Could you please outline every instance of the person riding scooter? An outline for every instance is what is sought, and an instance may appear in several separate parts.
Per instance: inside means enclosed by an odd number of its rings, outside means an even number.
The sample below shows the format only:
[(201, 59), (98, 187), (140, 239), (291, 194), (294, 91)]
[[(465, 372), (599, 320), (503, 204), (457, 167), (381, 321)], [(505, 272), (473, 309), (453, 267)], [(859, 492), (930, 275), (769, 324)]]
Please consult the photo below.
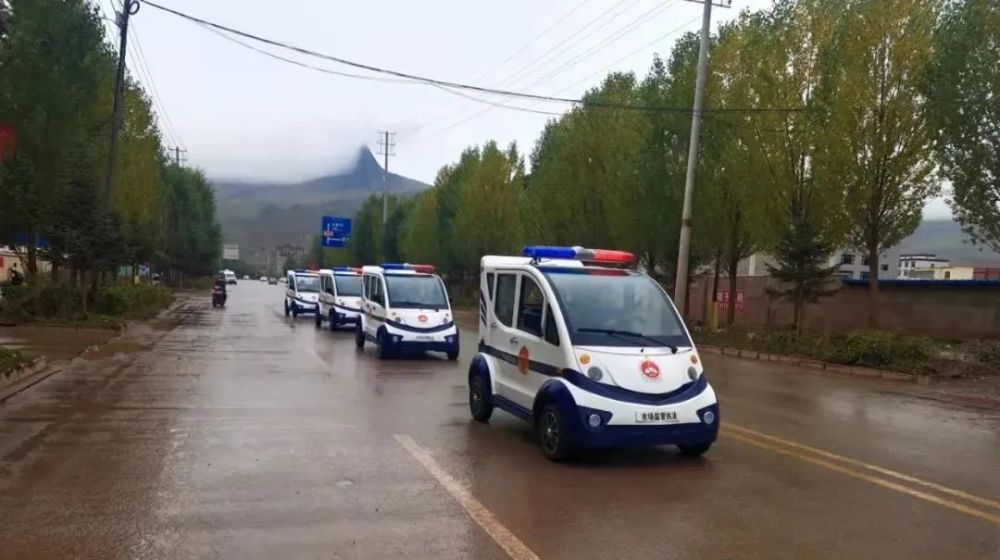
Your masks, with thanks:
[(216, 278), (215, 282), (212, 289), (212, 303), (213, 307), (224, 307), (227, 299), (227, 293), (226, 286), (227, 282), (225, 276), (220, 273)]

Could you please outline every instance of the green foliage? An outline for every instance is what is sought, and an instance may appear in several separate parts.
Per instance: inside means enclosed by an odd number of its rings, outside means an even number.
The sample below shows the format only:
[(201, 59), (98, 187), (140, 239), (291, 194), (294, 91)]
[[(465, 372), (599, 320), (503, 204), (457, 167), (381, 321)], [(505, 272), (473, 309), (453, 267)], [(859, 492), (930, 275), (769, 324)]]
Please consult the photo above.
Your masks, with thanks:
[(979, 362), (988, 366), (1000, 372), (1000, 340), (980, 340), (968, 344), (967, 348), (975, 359)]
[(1000, 4), (995, 0), (952, 0), (947, 3), (935, 35), (935, 53), (929, 80), (930, 115), (937, 131), (936, 154), (941, 166), (941, 172), (952, 184), (952, 207), (956, 217), (976, 242), (980, 242), (1000, 252), (1000, 63)]
[(135, 318), (147, 318), (153, 316), (172, 302), (173, 298), (172, 292), (163, 286), (141, 285), (136, 286), (127, 285), (123, 286), (110, 286), (102, 289), (95, 299), (95, 308), (97, 312), (105, 315)]
[(877, 294), (880, 253), (912, 233), (920, 222), (925, 201), (937, 192), (938, 186), (932, 174), (932, 128), (928, 121), (927, 103), (925, 94), (927, 71), (933, 49), (933, 32), (939, 5), (938, 0), (851, 0), (838, 24), (837, 34), (827, 70), (823, 95), (830, 117), (825, 124), (840, 140), (826, 146), (824, 167), (830, 171), (829, 179), (845, 186), (844, 208), (850, 220), (850, 239), (853, 245), (864, 250), (869, 258), (872, 303), (869, 307), (869, 323), (876, 326), (878, 320)]
[(803, 311), (806, 303), (817, 303), (820, 298), (832, 295), (836, 291), (830, 288), (829, 281), (837, 267), (829, 265), (830, 256), (833, 251), (833, 245), (823, 240), (816, 220), (811, 219), (809, 211), (793, 206), (788, 225), (780, 234), (772, 252), (776, 265), (767, 265), (770, 275), (782, 284), (781, 288), (771, 290), (773, 294), (793, 302), (793, 329), (798, 332), (801, 328)]
[(26, 366), (31, 363), (29, 359), (19, 352), (15, 350), (0, 346), (0, 375), (8, 377), (17, 370)]
[[(221, 238), (215, 216), (214, 194), (200, 171), (166, 164), (151, 102), (137, 81), (127, 76), (123, 89), (122, 124), (115, 166), (116, 180), (109, 190), (106, 184), (107, 158), (117, 56), (104, 34), (104, 25), (95, 4), (81, 0), (12, 0), (10, 33), (0, 36), (0, 120), (16, 129), (18, 147), (0, 163), (0, 240), (7, 242), (19, 234), (28, 238), (26, 271), (30, 284), (40, 290), (42, 285), (36, 277), (38, 256), (51, 261), (54, 280), (65, 266), (99, 284), (102, 274), (119, 266), (148, 262), (179, 275), (209, 274), (217, 267)], [(46, 236), (51, 246), (43, 251), (35, 247), (36, 236)]]

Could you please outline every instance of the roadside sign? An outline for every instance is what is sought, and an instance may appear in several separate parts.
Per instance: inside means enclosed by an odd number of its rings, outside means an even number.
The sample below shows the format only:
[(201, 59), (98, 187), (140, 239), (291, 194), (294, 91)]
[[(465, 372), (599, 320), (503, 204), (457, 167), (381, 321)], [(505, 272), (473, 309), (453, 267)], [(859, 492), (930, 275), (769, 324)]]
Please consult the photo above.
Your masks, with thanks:
[(344, 218), (328, 216), (322, 217), (322, 247), (343, 247), (350, 239), (352, 223), (350, 218)]

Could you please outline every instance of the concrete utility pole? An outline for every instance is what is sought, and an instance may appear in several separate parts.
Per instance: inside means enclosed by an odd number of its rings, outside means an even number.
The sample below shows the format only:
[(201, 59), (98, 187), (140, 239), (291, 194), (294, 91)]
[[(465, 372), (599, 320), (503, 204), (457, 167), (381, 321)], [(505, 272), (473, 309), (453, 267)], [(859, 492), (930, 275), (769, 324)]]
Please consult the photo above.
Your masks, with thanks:
[[(710, 31), (712, 0), (688, 0), (700, 2), (704, 4), (700, 41), (695, 91), (684, 194), (676, 278), (674, 303), (682, 315), (686, 315), (689, 271), (688, 269), (692, 218), (692, 198), (698, 160), (701, 116), (703, 110)], [(717, 7), (731, 7), (731, 0), (718, 0)]]
[(124, 80), (128, 24), (129, 18), (138, 12), (140, 6), (138, 0), (124, 0), (122, 11), (117, 13), (117, 22), (120, 32), (120, 45), (115, 86), (111, 127), (111, 135), (109, 147), (108, 164), (106, 183), (107, 190), (110, 194), (113, 187), (116, 156), (118, 137), (121, 126), (122, 93)]
[(169, 148), (167, 149), (174, 152), (174, 159), (175, 165), (179, 166), (181, 164), (183, 156), (181, 156), (181, 152), (185, 153), (188, 151), (185, 149), (183, 149), (178, 146), (176, 146), (171, 149)]
[(378, 153), (384, 156), (383, 181), (382, 188), (382, 240), (381, 255), (384, 260), (387, 257), (385, 249), (387, 234), (387, 221), (388, 215), (387, 202), (389, 175), (388, 167), (389, 157), (395, 155), (395, 133), (387, 130), (379, 132), (379, 136)]

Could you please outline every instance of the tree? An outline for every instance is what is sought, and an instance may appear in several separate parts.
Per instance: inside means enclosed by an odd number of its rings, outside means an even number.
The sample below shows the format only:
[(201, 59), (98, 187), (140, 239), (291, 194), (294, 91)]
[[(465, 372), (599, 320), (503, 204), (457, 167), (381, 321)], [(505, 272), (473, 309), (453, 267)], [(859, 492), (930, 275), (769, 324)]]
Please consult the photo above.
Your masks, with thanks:
[(823, 234), (817, 231), (820, 222), (810, 216), (810, 206), (807, 201), (802, 201), (804, 209), (793, 207), (789, 210), (788, 227), (784, 227), (774, 247), (773, 254), (776, 265), (766, 265), (772, 277), (781, 283), (782, 287), (770, 290), (773, 295), (793, 301), (793, 328), (797, 334), (801, 332), (805, 304), (818, 302), (820, 298), (831, 295), (837, 290), (829, 288), (829, 281), (837, 267), (829, 265), (829, 256), (834, 249), (833, 245), (823, 240)]
[(12, 0), (10, 32), (2, 37), (0, 48), (0, 112), (17, 133), (17, 151), (0, 171), (3, 188), (0, 194), (0, 222), (27, 238), (27, 274), (31, 282), (37, 272), (35, 239), (52, 224), (57, 205), (65, 200), (72, 181), (96, 187), (95, 177), (107, 116), (105, 101), (110, 99), (103, 88), (109, 83), (113, 55), (103, 40), (103, 29), (96, 8), (81, 0)]
[(936, 153), (942, 175), (951, 181), (952, 189), (951, 205), (958, 220), (973, 240), (1000, 252), (1000, 63), (1000, 4), (994, 0), (952, 0), (947, 4), (935, 35), (935, 54), (931, 67), (929, 86), (930, 111), (936, 134)]
[(928, 123), (926, 101), (926, 71), (932, 51), (932, 39), (938, 0), (851, 0), (841, 23), (831, 59), (824, 93), (830, 112), (830, 132), (840, 138), (840, 142), (826, 146), (825, 164), (830, 171), (830, 180), (836, 180), (846, 188), (845, 209), (850, 221), (850, 241), (867, 253), (869, 260), (869, 325), (877, 326), (880, 253), (912, 233), (920, 222), (924, 202), (939, 190), (932, 175), (932, 129)]

